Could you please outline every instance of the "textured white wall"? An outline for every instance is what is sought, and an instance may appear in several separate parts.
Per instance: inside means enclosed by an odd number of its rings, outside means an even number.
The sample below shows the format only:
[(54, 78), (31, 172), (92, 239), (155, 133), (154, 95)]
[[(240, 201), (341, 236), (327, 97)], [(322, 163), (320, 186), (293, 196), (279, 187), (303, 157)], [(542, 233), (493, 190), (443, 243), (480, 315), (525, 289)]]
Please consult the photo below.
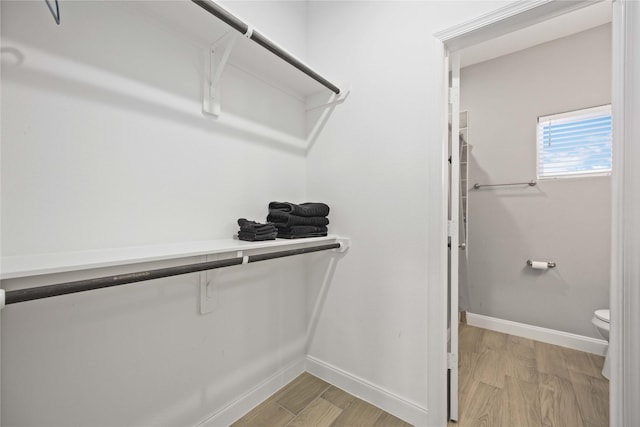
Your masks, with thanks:
[[(599, 337), (590, 322), (594, 309), (608, 307), (611, 227), (611, 177), (592, 177), (549, 180), (539, 180), (537, 186), (469, 190), (469, 269), (471, 297), (471, 312), (532, 325), (588, 336)], [(469, 187), (477, 183), (525, 182), (536, 178), (536, 117), (611, 103), (611, 26), (606, 25), (463, 69), (461, 75), (461, 108), (468, 111), (470, 152)], [(524, 262), (528, 259), (556, 261), (557, 268), (543, 272), (530, 270)]]

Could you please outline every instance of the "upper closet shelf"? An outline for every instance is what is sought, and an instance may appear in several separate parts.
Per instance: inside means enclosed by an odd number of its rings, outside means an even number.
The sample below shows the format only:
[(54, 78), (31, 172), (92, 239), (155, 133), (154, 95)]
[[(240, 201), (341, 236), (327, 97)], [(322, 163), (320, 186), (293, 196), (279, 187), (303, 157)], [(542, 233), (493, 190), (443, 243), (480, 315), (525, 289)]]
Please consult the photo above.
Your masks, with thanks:
[[(146, 14), (152, 16), (177, 29), (202, 45), (215, 47), (223, 53), (231, 42), (232, 48), (228, 61), (240, 68), (259, 76), (265, 80), (290, 91), (303, 98), (326, 91), (340, 96), (343, 91), (338, 85), (316, 71), (258, 30), (217, 3), (210, 0), (193, 0), (185, 1), (134, 2), (134, 6)], [(234, 42), (229, 41), (233, 36)]]
[(250, 242), (233, 239), (228, 239), (188, 242), (165, 245), (115, 248), (107, 249), (72, 252), (40, 254), (24, 256), (14, 256), (2, 257), (0, 280), (13, 279), (48, 274), (68, 272), (141, 263), (208, 255), (229, 254), (235, 256), (242, 251), (252, 251), (269, 252), (286, 249), (296, 249), (308, 246), (329, 243), (341, 243), (343, 251), (349, 246), (349, 240), (334, 235), (323, 237), (296, 239), (281, 239), (257, 242)]

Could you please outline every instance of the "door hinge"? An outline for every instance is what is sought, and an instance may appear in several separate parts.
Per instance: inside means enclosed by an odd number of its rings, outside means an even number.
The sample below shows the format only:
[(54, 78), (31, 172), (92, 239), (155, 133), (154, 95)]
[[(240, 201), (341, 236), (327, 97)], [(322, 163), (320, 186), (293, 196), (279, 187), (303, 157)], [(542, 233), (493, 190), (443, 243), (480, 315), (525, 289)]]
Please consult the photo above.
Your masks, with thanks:
[(459, 101), (459, 88), (457, 87), (450, 87), (449, 90), (449, 103), (452, 104)]
[(458, 226), (458, 221), (454, 220), (449, 220), (447, 223), (447, 236), (450, 237), (457, 236)]
[(447, 369), (452, 369), (457, 368), (458, 362), (458, 355), (455, 353), (447, 353)]

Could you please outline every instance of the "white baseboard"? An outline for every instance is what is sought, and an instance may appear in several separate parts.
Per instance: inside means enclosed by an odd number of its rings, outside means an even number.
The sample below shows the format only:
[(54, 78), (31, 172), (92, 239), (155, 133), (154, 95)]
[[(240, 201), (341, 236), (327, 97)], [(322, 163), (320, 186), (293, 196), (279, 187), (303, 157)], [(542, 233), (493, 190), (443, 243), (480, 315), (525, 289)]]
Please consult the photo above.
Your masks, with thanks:
[(469, 325), (509, 334), (582, 351), (603, 356), (606, 354), (607, 346), (607, 341), (565, 332), (525, 324), (491, 317), (467, 312), (467, 322)]
[(422, 426), (427, 425), (428, 417), (428, 410), (413, 402), (407, 400), (385, 389), (318, 359), (311, 356), (307, 356), (305, 365), (306, 371), (343, 390), (382, 409), (387, 412), (411, 424), (418, 426)]
[(196, 427), (212, 427), (229, 426), (290, 382), (305, 371), (305, 360), (301, 358), (280, 370), (247, 392), (199, 423)]

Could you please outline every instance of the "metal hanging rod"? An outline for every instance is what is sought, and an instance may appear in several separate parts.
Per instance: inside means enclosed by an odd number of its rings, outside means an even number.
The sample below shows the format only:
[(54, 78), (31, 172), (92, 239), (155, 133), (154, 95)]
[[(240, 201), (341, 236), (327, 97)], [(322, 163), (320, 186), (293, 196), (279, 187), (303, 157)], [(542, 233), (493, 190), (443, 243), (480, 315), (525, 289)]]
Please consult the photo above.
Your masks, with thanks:
[(261, 34), (250, 26), (213, 1), (209, 0), (191, 0), (196, 4), (229, 25), (233, 28), (263, 47), (282, 59), (335, 93), (339, 95), (340, 89), (332, 83), (298, 59)]
[(62, 295), (81, 292), (150, 280), (231, 266), (303, 254), (321, 251), (341, 248), (342, 244), (338, 242), (330, 244), (247, 256), (243, 256), (227, 259), (158, 269), (91, 279), (82, 280), (8, 291), (5, 295), (5, 304), (12, 304)]
[(60, 25), (60, 14), (58, 0), (55, 0), (55, 12), (54, 10), (49, 1), (50, 0), (45, 0), (46, 3), (57, 25)]
[(506, 186), (521, 185), (535, 186), (538, 183), (534, 180), (527, 182), (508, 183), (498, 184), (482, 184), (477, 183), (472, 186), (476, 189), (478, 189), (484, 187)]

